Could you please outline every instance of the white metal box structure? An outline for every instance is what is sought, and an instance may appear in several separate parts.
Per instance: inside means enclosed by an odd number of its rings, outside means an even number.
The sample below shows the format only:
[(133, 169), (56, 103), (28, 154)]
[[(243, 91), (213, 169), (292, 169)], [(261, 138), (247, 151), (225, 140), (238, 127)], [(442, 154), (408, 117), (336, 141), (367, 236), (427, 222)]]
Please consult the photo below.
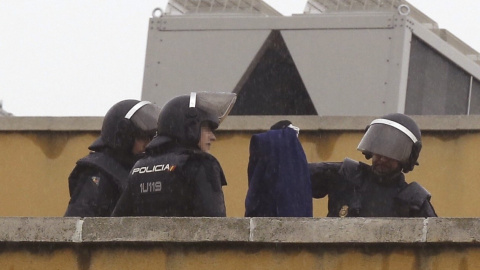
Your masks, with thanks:
[(195, 0), (170, 1), (166, 14), (155, 15), (150, 19), (143, 88), (142, 99), (154, 101), (161, 106), (172, 97), (194, 91), (236, 92), (239, 96), (231, 115), (363, 115), (374, 116), (394, 112), (400, 112), (413, 115), (457, 115), (480, 114), (480, 61), (478, 54), (446, 31), (438, 28), (435, 23), (405, 1), (395, 0), (312, 0), (307, 3), (304, 14), (285, 17), (276, 12), (261, 1)]

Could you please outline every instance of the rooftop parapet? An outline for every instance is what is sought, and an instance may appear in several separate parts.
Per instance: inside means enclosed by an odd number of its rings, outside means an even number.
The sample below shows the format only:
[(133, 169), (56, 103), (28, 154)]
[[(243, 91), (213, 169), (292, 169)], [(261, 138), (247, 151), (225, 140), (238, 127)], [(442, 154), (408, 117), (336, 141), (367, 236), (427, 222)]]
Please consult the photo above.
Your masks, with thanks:
[(117, 243), (121, 242), (184, 243), (267, 243), (276, 244), (321, 243), (325, 244), (340, 243), (353, 243), (376, 244), (384, 243), (419, 244), (439, 244), (443, 243), (458, 244), (477, 244), (480, 240), (480, 219), (476, 218), (318, 218), (187, 218), (141, 217), (107, 218), (14, 217), (2, 217), (0, 221), (0, 242), (17, 243), (31, 242), (72, 243)]

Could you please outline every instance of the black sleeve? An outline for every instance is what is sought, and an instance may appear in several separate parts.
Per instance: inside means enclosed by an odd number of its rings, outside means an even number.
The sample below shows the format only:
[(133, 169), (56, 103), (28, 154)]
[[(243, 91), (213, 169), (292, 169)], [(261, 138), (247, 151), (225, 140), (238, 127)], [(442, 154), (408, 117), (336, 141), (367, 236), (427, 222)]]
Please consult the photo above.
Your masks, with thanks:
[(411, 213), (411, 217), (437, 217), (437, 215), (433, 207), (433, 206), (429, 200), (425, 200), (420, 209), (418, 210), (420, 211), (412, 211)]
[(129, 176), (128, 179), (128, 185), (124, 191), (121, 195), (111, 215), (113, 217), (133, 216), (133, 198), (132, 183), (131, 176)]
[(113, 181), (105, 174), (92, 168), (82, 168), (75, 176), (78, 183), (72, 193), (65, 215), (67, 217), (102, 217), (109, 216), (115, 205), (120, 193)]
[(312, 198), (322, 198), (326, 196), (329, 192), (329, 188), (331, 181), (339, 177), (339, 172), (342, 162), (322, 162), (318, 163), (309, 163), (308, 165), (310, 174), (312, 189)]
[(193, 216), (214, 217), (226, 217), (226, 211), (223, 191), (222, 189), (222, 185), (226, 185), (226, 183), (222, 168), (218, 162), (213, 158), (209, 159), (195, 160), (189, 163), (186, 177), (191, 180), (191, 185), (193, 185)]

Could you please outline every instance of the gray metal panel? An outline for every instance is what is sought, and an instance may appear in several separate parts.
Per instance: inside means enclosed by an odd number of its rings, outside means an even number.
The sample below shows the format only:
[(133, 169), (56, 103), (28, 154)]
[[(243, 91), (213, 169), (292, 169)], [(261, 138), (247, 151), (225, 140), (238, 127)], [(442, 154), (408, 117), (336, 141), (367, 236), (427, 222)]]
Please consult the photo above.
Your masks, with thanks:
[(155, 102), (161, 106), (172, 97), (194, 91), (211, 91), (232, 92), (241, 82), (242, 77), (247, 71), (270, 32), (268, 29), (264, 31), (177, 31), (173, 32), (159, 31), (150, 31), (147, 46), (147, 55), (145, 63), (144, 81), (142, 95), (142, 99)]
[[(411, 22), (408, 17), (397, 15), (394, 20), (395, 24), (392, 33), (390, 49), (390, 58), (388, 61), (390, 62), (388, 75), (389, 77), (385, 83), (388, 88), (386, 100), (398, 100), (396, 112), (403, 113), (405, 112), (405, 106), (407, 91), (408, 74), (409, 70), (410, 51), (411, 33), (410, 26)], [(394, 112), (392, 110), (386, 113)]]
[(166, 16), (152, 19), (153, 21), (152, 25), (156, 30), (165, 31), (181, 31), (186, 30), (190, 31), (197, 30), (242, 30), (303, 29), (331, 29), (352, 28), (356, 29), (365, 28), (391, 28), (393, 24), (393, 12), (385, 13), (372, 13), (368, 14), (362, 13), (342, 14), (341, 16), (333, 14), (322, 14), (321, 16), (313, 15), (307, 15), (287, 17), (246, 17), (236, 16), (234, 17), (226, 15), (222, 16), (197, 17), (193, 16)]
[(282, 31), (283, 37), (319, 115), (379, 115), (397, 110), (398, 98), (391, 98), (392, 87), (388, 83), (391, 61), (389, 63), (392, 29), (331, 29), (326, 30)]

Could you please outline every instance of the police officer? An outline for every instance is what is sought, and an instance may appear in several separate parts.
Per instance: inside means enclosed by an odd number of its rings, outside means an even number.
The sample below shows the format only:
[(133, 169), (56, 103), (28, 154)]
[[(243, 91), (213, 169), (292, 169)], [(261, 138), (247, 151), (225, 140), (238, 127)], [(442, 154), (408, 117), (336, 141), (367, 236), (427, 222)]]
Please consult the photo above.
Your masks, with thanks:
[(119, 200), (112, 216), (199, 216), (222, 217), (226, 216), (226, 212), (222, 187), (226, 182), (222, 169), (218, 161), (208, 152), (212, 143), (215, 139), (213, 132), (228, 114), (236, 100), (236, 95), (232, 93), (218, 93), (200, 92), (176, 97), (171, 100), (163, 107), (158, 120), (157, 135), (147, 147), (146, 152), (146, 157), (139, 160), (134, 166), (130, 173), (127, 188)]
[(357, 149), (362, 152), (367, 159), (372, 159), (372, 166), (346, 158), (343, 162), (323, 163), (309, 163), (309, 169), (311, 175), (313, 198), (321, 198), (328, 195), (328, 217), (435, 217), (436, 213), (430, 202), (431, 194), (415, 181), (409, 184), (405, 181), (404, 174), (414, 169), (422, 147), (420, 130), (415, 122), (410, 117), (399, 113), (394, 113), (382, 117), (373, 121), (368, 127)]
[(147, 101), (129, 100), (123, 100), (111, 107), (105, 116), (102, 125), (101, 134), (97, 140), (88, 147), (92, 151), (85, 157), (77, 161), (76, 165), (69, 177), (69, 189), (71, 198), (64, 216), (95, 217), (110, 216), (115, 206), (117, 201), (126, 185), (127, 178), (130, 170), (156, 132), (156, 124), (160, 109), (155, 105)]

